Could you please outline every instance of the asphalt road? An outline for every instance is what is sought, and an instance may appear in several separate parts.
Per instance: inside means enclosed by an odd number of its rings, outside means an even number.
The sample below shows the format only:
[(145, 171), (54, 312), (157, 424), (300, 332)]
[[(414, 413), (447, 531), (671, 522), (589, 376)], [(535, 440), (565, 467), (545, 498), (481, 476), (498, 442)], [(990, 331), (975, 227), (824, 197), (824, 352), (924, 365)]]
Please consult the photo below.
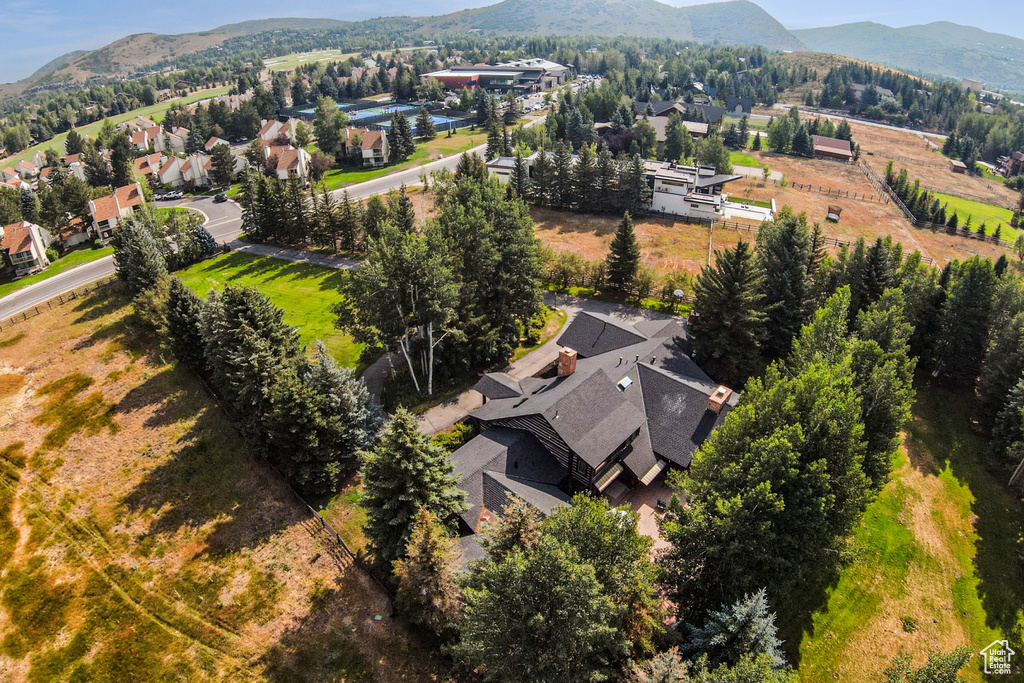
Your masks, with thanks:
[[(19, 290), (0, 299), (0, 320), (10, 317), (66, 292), (73, 290), (114, 273), (113, 258), (109, 256), (80, 266)], [(204, 215), (204, 224), (218, 243), (230, 242), (239, 236), (241, 227), (241, 208), (233, 201), (215, 203), (210, 196), (183, 199), (175, 202), (158, 202), (157, 206), (166, 207), (182, 206), (197, 210)], [(334, 195), (339, 198), (346, 189), (352, 199), (361, 199), (405, 186), (416, 186), (421, 184), (420, 175), (444, 168), (454, 170), (461, 155), (452, 156), (335, 191)], [(481, 154), (485, 151), (487, 145), (481, 145), (465, 152)], [(526, 125), (533, 125), (542, 121), (544, 117), (535, 117)]]
[[(12, 293), (0, 299), (0, 320), (29, 309), (58, 295), (78, 288), (114, 273), (114, 264), (111, 255), (92, 262), (84, 264)], [(214, 203), (211, 197), (197, 197), (175, 202), (158, 202), (159, 207), (183, 206), (199, 210), (204, 216), (204, 224), (218, 242), (230, 241), (239, 235), (241, 220), (241, 210), (235, 202)]]

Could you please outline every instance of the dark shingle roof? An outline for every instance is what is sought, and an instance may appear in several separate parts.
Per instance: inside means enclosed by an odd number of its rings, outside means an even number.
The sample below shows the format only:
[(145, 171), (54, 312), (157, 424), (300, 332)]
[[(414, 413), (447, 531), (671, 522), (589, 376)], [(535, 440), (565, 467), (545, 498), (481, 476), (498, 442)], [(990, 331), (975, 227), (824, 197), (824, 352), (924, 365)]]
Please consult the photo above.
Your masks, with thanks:
[(473, 388), (486, 397), (490, 399), (510, 398), (523, 395), (523, 390), (518, 381), (517, 381), (505, 373), (498, 372), (485, 374)]
[(716, 413), (707, 408), (709, 395), (717, 388), (715, 383), (679, 377), (673, 373), (642, 363), (639, 368), (640, 384), (647, 412), (647, 425), (654, 452), (680, 466), (687, 467), (697, 449), (717, 426), (722, 422), (737, 400), (735, 393), (721, 413)]
[(459, 488), (466, 492), (466, 502), (471, 507), (462, 514), (462, 518), (469, 528), (475, 530), (478, 524), (484, 500), (484, 472), (496, 472), (522, 480), (554, 485), (559, 483), (566, 475), (555, 460), (531, 434), (524, 431), (495, 427), (491, 427), (469, 441), (451, 455)]
[(562, 346), (567, 346), (577, 351), (580, 358), (588, 358), (644, 341), (647, 337), (633, 326), (605, 315), (581, 311), (560, 336), (558, 343)]

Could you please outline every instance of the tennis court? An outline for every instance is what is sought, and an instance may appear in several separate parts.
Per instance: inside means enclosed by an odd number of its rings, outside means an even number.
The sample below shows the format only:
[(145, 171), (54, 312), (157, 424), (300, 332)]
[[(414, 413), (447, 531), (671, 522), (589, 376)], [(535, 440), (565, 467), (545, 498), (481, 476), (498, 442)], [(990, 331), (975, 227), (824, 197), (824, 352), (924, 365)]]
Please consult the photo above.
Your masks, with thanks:
[(399, 112), (407, 113), (417, 111), (417, 108), (403, 105), (396, 105), (394, 106), (374, 107), (357, 111), (351, 111), (347, 112), (350, 120), (357, 121), (368, 118), (391, 114), (392, 115)]
[[(430, 115), (436, 130), (440, 132), (445, 132), (456, 127), (462, 120), (454, 118), (436, 115)], [(419, 135), (414, 117), (410, 119), (411, 129), (414, 135)], [(390, 126), (390, 121), (377, 124), (382, 128), (387, 130)]]

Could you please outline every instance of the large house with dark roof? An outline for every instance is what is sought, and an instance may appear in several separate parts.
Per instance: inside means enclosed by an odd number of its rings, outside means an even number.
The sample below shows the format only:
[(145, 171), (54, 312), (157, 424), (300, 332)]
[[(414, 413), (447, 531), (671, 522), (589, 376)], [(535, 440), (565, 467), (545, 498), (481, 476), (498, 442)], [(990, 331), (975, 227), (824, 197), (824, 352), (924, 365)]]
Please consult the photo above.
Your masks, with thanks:
[(677, 320), (646, 320), (632, 325), (605, 315), (583, 312), (567, 327), (558, 341), (561, 348), (556, 369), (540, 376), (517, 380), (502, 372), (485, 374), (476, 386), (486, 402), (470, 416), (480, 434), (451, 455), (460, 487), (465, 491), (469, 509), (460, 516), (464, 551), (470, 559), (479, 552), (473, 537), (484, 522), (502, 513), (511, 493), (545, 512), (568, 501), (573, 492), (604, 494), (616, 502), (633, 488), (649, 485), (667, 466), (688, 467), (696, 450), (737, 402), (739, 396), (712, 381), (691, 358), (691, 341), (685, 328)]

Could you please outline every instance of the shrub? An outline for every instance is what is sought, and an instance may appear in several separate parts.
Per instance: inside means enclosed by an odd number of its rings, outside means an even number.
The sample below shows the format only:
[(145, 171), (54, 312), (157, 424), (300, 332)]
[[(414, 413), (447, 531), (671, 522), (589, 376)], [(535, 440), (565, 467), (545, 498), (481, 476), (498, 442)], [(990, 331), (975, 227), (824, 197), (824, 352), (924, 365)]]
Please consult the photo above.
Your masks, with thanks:
[(45, 254), (46, 258), (51, 262), (58, 260), (60, 257), (60, 252), (54, 245), (46, 249)]

